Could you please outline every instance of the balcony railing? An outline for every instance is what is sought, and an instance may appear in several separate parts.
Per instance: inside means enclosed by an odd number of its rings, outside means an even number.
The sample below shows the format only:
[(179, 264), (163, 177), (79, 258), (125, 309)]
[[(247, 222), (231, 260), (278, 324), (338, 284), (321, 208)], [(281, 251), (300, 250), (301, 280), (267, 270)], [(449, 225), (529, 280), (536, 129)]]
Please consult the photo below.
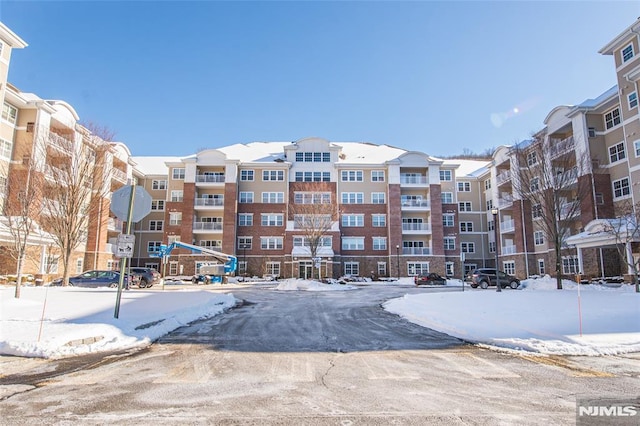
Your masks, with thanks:
[(51, 132), (49, 134), (48, 141), (55, 147), (68, 154), (72, 154), (73, 150), (73, 142), (55, 133)]
[(502, 195), (498, 200), (498, 204), (499, 208), (505, 208), (511, 206), (513, 203), (513, 196), (509, 195)]
[(221, 222), (194, 222), (193, 225), (193, 230), (217, 231), (221, 231), (223, 228), (223, 223)]
[(507, 255), (516, 253), (516, 247), (515, 245), (511, 245), (509, 246), (503, 246), (501, 252), (502, 250), (502, 255)]
[(570, 137), (560, 140), (561, 139), (551, 138), (549, 141), (549, 152), (550, 158), (554, 158), (559, 156), (574, 149), (575, 145), (575, 141), (572, 135)]
[(500, 231), (503, 232), (510, 232), (515, 230), (515, 223), (513, 219), (512, 219), (500, 223)]
[(508, 170), (498, 174), (496, 177), (496, 181), (498, 185), (500, 185), (505, 182), (511, 180), (511, 172), (512, 171)]
[(401, 202), (402, 208), (429, 208), (431, 203), (427, 200), (402, 199), (401, 199)]
[(561, 219), (570, 219), (579, 216), (581, 212), (580, 209), (579, 201), (572, 201), (574, 202), (565, 203), (561, 204), (560, 209), (559, 215)]
[(127, 183), (127, 173), (123, 171), (115, 168), (113, 169), (112, 170), (112, 174), (113, 178), (119, 181)]
[(400, 183), (403, 184), (419, 184), (421, 185), (430, 183), (427, 176), (400, 175)]
[(402, 250), (402, 254), (405, 255), (430, 255), (431, 253), (431, 248), (429, 247), (403, 247)]
[(405, 231), (431, 231), (431, 224), (429, 223), (403, 223), (402, 226), (402, 230)]
[(195, 201), (195, 206), (214, 207), (220, 207), (224, 206), (224, 198), (196, 198)]
[(196, 182), (199, 183), (224, 183), (225, 181), (225, 175), (216, 175), (202, 174), (198, 174), (196, 177)]

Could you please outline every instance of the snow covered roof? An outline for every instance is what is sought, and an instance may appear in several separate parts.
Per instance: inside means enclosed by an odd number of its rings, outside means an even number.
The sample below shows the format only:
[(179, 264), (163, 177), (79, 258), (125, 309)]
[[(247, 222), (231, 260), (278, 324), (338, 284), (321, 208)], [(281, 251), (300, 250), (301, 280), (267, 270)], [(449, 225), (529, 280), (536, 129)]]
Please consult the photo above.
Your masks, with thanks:
[(490, 166), (491, 162), (490, 160), (481, 160), (459, 159), (448, 159), (444, 161), (444, 166), (453, 165), (458, 165), (456, 172), (456, 177), (471, 177), (476, 178), (482, 175), (488, 171)]
[(162, 156), (134, 156), (132, 158), (135, 163), (135, 169), (145, 175), (168, 175), (168, 169), (165, 163), (168, 162), (178, 162), (182, 160), (182, 157)]

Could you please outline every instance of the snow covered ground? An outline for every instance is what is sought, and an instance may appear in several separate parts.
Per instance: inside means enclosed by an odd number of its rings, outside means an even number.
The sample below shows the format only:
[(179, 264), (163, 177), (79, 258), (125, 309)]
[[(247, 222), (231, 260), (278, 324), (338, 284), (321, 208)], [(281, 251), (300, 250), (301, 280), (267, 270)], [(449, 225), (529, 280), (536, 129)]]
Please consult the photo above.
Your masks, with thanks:
[[(523, 281), (522, 291), (507, 289), (499, 293), (493, 289), (438, 292), (410, 295), (388, 301), (384, 306), (388, 311), (406, 318), (410, 321), (475, 343), (512, 350), (524, 350), (548, 354), (597, 355), (640, 351), (640, 295), (629, 285), (613, 288), (597, 285), (578, 286), (570, 281), (564, 281), (565, 290), (555, 290), (555, 281), (548, 278)], [(113, 317), (117, 290), (50, 287), (23, 287), (20, 299), (14, 299), (14, 287), (0, 287), (0, 354), (53, 358), (144, 346), (175, 329), (199, 318), (217, 315), (237, 303), (232, 293), (224, 294), (193, 287), (181, 289), (175, 286), (170, 290), (161, 291), (137, 289), (123, 292), (118, 319)], [(302, 280), (284, 280), (274, 284), (274, 289), (281, 291), (359, 291), (360, 285), (412, 285), (412, 278), (403, 278), (399, 281), (356, 283), (352, 285), (326, 284)], [(462, 289), (460, 280), (451, 280), (446, 284)]]

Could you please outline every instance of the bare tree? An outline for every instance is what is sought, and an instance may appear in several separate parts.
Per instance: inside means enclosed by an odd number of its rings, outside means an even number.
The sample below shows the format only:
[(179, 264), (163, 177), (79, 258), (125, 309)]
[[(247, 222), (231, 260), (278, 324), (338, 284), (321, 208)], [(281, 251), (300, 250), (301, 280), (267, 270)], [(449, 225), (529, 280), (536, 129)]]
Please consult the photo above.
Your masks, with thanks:
[(46, 217), (46, 230), (51, 234), (55, 244), (60, 250), (63, 272), (63, 285), (68, 285), (72, 253), (87, 241), (89, 218), (97, 214), (103, 205), (102, 200), (108, 197), (111, 191), (109, 176), (110, 168), (106, 160), (110, 141), (113, 135), (106, 129), (91, 125), (87, 127), (79, 126), (73, 134), (59, 134), (53, 131), (45, 131), (41, 136), (43, 142), (40, 146), (46, 150), (47, 163), (45, 167), (46, 180), (44, 185), (45, 191), (42, 201), (43, 205), (43, 213)]
[(583, 226), (581, 221), (582, 209), (581, 200), (593, 199), (591, 181), (584, 177), (591, 173), (591, 160), (588, 155), (582, 155), (576, 152), (574, 138), (570, 136), (560, 140), (537, 135), (530, 143), (517, 144), (512, 151), (512, 175), (513, 194), (518, 198), (530, 203), (536, 228), (544, 233), (546, 241), (550, 242), (555, 258), (555, 270), (558, 289), (562, 289), (562, 253), (567, 250), (566, 238), (575, 233)]
[(640, 257), (634, 258), (632, 252), (632, 247), (634, 243), (640, 243), (640, 203), (633, 204), (630, 200), (618, 205), (616, 209), (618, 214), (616, 218), (607, 219), (603, 230), (614, 236), (619, 257), (633, 271), (633, 280), (636, 292), (640, 292), (640, 286), (638, 276), (640, 269)]
[(24, 268), (28, 257), (31, 240), (34, 236), (42, 236), (43, 232), (38, 224), (39, 210), (38, 206), (42, 197), (43, 179), (41, 174), (36, 171), (34, 167), (35, 162), (26, 154), (21, 165), (17, 165), (7, 179), (8, 199), (4, 212), (8, 230), (13, 238), (13, 244), (8, 248), (8, 252), (16, 261), (16, 279), (15, 298), (19, 298)]
[[(319, 262), (318, 257), (321, 248), (324, 244), (329, 232), (334, 224), (336, 215), (335, 208), (332, 202), (332, 193), (324, 182), (308, 182), (297, 187), (304, 190), (294, 191), (294, 199), (290, 209), (296, 231), (300, 232), (304, 238), (305, 247), (309, 250), (309, 255), (313, 263), (314, 269)], [(320, 269), (318, 266), (318, 278), (321, 279), (320, 273)]]

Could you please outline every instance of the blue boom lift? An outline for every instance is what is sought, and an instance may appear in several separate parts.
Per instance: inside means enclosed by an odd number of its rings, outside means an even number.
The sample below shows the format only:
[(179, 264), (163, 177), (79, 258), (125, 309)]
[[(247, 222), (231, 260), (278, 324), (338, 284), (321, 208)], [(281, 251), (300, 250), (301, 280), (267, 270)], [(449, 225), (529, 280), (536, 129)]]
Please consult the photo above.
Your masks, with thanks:
[(215, 263), (204, 265), (200, 267), (200, 273), (209, 276), (211, 282), (218, 283), (222, 283), (226, 278), (234, 273), (237, 267), (237, 257), (232, 255), (227, 254), (212, 250), (205, 247), (197, 246), (177, 241), (167, 245), (161, 245), (159, 250), (153, 254), (156, 257), (162, 257), (165, 261), (169, 256), (173, 249), (177, 248), (181, 248), (190, 250), (196, 254), (200, 254), (213, 257), (217, 261), (222, 263)]

